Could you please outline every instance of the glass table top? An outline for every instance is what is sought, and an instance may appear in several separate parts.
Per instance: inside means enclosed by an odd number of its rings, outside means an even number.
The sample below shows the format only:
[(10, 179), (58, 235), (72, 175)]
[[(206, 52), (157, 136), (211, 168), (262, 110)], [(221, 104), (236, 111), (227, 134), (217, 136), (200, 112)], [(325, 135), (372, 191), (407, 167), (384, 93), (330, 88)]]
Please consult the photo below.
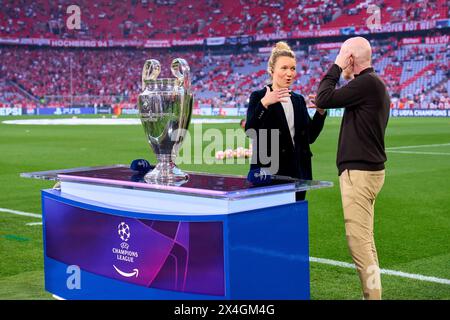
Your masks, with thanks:
[(187, 172), (189, 176), (188, 182), (173, 184), (151, 183), (144, 181), (144, 175), (132, 170), (127, 165), (111, 165), (113, 166), (95, 167), (87, 167), (57, 170), (26, 173), (21, 174), (22, 177), (50, 180), (58, 180), (64, 182), (74, 182), (125, 188), (132, 188), (151, 191), (185, 193), (183, 194), (211, 197), (234, 199), (284, 192), (293, 192), (332, 187), (333, 183), (328, 181), (306, 180), (301, 180), (288, 177), (271, 176), (270, 182), (264, 184), (250, 182), (245, 176), (239, 176), (194, 172)]

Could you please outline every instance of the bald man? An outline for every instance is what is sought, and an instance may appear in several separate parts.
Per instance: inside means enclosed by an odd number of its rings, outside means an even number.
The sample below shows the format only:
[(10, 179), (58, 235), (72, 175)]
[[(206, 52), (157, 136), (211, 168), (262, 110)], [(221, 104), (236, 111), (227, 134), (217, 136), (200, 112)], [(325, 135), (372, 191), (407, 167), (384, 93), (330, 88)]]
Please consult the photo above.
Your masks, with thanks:
[[(390, 106), (390, 99), (385, 84), (376, 74), (371, 64), (371, 47), (369, 42), (361, 37), (353, 37), (344, 42), (334, 63), (321, 81), (315, 101), (317, 107), (322, 109), (337, 108), (345, 108), (340, 130), (337, 157), (337, 162), (347, 242), (360, 278), (364, 299), (381, 299), (381, 285), (380, 272), (377, 253), (374, 240), (374, 210), (375, 200), (384, 183), (386, 154), (384, 141), (385, 131), (388, 122)], [(341, 75), (350, 82), (339, 89), (335, 88)]]

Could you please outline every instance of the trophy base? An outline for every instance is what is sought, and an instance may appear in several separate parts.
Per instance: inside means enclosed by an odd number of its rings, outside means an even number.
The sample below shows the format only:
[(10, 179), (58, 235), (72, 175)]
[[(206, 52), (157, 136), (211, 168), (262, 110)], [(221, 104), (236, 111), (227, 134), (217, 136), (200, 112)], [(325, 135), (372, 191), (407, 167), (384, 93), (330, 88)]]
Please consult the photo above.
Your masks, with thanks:
[(183, 184), (188, 181), (189, 175), (181, 170), (171, 161), (169, 162), (159, 162), (154, 169), (145, 175), (144, 178), (145, 182), (155, 184), (179, 186)]

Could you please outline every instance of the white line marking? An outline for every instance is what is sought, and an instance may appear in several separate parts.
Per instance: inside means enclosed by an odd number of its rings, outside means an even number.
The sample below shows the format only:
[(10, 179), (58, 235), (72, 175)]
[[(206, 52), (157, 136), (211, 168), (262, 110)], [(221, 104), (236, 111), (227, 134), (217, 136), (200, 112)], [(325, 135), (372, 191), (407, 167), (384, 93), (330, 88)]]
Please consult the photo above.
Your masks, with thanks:
[(8, 209), (4, 208), (0, 208), (0, 212), (3, 212), (17, 215), (31, 217), (42, 219), (42, 216), (39, 214), (25, 212)]
[(42, 225), (42, 222), (36, 222), (32, 223), (26, 223), (27, 227), (28, 226)]
[(390, 150), (405, 149), (415, 148), (428, 147), (448, 146), (450, 146), (450, 143), (447, 143), (443, 144), (438, 144), (420, 145), (404, 146), (392, 147), (386, 148), (386, 150)]
[[(450, 279), (439, 278), (431, 276), (426, 276), (424, 275), (407, 273), (400, 271), (385, 269), (381, 269), (381, 273), (406, 278), (423, 281), (443, 284), (450, 285)], [(355, 269), (354, 264), (322, 258), (310, 257), (310, 262), (320, 263), (324, 264), (337, 266), (346, 268)], [(18, 211), (2, 208), (0, 208), (0, 212), (12, 213), (13, 214), (38, 218), (42, 219), (42, 216), (37, 214)], [(290, 259), (296, 259), (298, 258), (291, 255), (287, 255), (277, 252), (270, 252), (263, 250), (264, 253), (273, 255), (286, 257)], [(262, 250), (245, 247), (245, 248), (241, 246), (240, 249), (243, 249), (258, 252)], [(27, 225), (35, 225), (42, 224), (42, 222), (35, 223), (27, 223)]]
[(446, 153), (432, 152), (423, 152), (405, 151), (400, 151), (386, 150), (390, 153), (394, 153), (409, 154), (414, 154), (431, 155), (450, 155), (450, 153)]
[[(390, 275), (422, 281), (450, 285), (450, 279), (440, 278), (435, 277), (416, 274), (407, 273), (400, 271), (385, 269), (380, 269), (382, 274)], [(238, 246), (233, 248), (236, 250), (241, 250), (248, 251), (260, 254), (274, 256), (289, 260), (300, 261), (304, 261), (303, 257), (298, 255), (282, 253), (278, 251), (265, 250), (257, 248), (246, 246)], [(309, 257), (309, 261), (312, 262), (330, 265), (347, 268), (355, 269), (354, 264), (345, 262), (327, 259), (313, 257)]]
[[(450, 285), (450, 279), (439, 278), (430, 276), (423, 276), (425, 275), (407, 273), (400, 271), (385, 269), (380, 269), (382, 274), (397, 276), (405, 278), (408, 278), (416, 280), (431, 282), (443, 284)], [(347, 268), (355, 269), (354, 264), (338, 261), (327, 259), (320, 258), (310, 257), (310, 261), (313, 262), (331, 265)]]

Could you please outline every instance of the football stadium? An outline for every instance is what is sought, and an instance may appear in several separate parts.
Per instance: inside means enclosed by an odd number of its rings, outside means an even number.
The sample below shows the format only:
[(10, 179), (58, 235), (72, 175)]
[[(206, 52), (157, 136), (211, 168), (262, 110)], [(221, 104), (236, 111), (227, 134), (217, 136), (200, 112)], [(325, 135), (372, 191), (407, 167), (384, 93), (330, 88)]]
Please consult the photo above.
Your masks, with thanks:
[[(0, 1), (0, 300), (98, 299), (210, 299), (200, 293), (227, 299), (265, 299), (362, 300), (361, 283), (347, 240), (339, 178), (336, 163), (345, 110), (340, 105), (328, 109), (320, 135), (310, 144), (313, 180), (327, 182), (326, 187), (306, 191), (306, 220), (300, 221), (283, 206), (276, 219), (280, 191), (234, 192), (228, 206), (248, 206), (234, 209), (234, 213), (210, 212), (202, 230), (193, 216), (185, 217), (189, 206), (201, 213), (191, 198), (213, 203), (223, 196), (209, 180), (245, 182), (252, 160), (252, 141), (246, 134), (243, 118), (249, 123), (250, 95), (271, 82), (267, 64), (276, 42), (285, 41), (295, 54), (295, 73), (289, 89), (305, 98), (311, 122), (318, 109), (323, 78), (341, 55), (343, 43), (353, 37), (364, 37), (370, 44), (373, 71), (385, 85), (389, 98), (389, 117), (384, 137), (385, 179), (374, 205), (373, 237), (376, 244), (384, 300), (450, 300), (450, 32), (449, 0), (326, 0), (192, 1), (182, 0), (72, 1)], [(124, 173), (135, 159), (146, 159), (152, 166), (165, 161), (155, 153), (165, 148), (152, 136), (146, 120), (155, 123), (152, 111), (144, 115), (144, 93), (154, 94), (149, 84), (157, 81), (152, 72), (160, 66), (161, 78), (176, 77), (189, 84), (182, 107), (189, 109), (176, 120), (162, 123), (172, 129), (186, 129), (176, 147), (167, 153), (179, 152), (175, 165), (191, 178), (202, 172), (203, 196), (184, 193), (182, 184), (165, 184), (149, 193), (170, 195), (161, 209), (181, 214), (182, 221), (172, 235), (173, 215), (166, 219), (159, 213), (145, 223), (142, 208), (134, 202), (121, 206), (113, 194), (102, 197), (109, 202), (107, 214), (92, 213), (92, 219), (58, 207), (63, 189), (83, 188), (65, 204), (76, 206), (82, 194), (102, 193), (103, 182), (93, 186), (71, 172), (76, 168), (120, 168)], [(167, 237), (174, 241), (165, 261), (161, 263), (152, 285), (132, 273), (134, 260), (152, 260), (132, 242), (139, 237), (137, 221), (149, 228), (142, 231), (142, 243), (153, 245), (144, 235), (158, 229), (166, 237), (155, 240), (159, 246)], [(264, 262), (274, 274), (301, 269), (286, 288), (277, 286), (289, 275), (265, 281), (267, 296), (252, 295), (251, 290), (238, 283), (250, 274), (263, 275)], [(220, 240), (222, 270), (212, 261), (213, 249), (194, 237), (203, 230), (205, 239), (215, 243), (216, 237), (207, 238), (219, 220), (226, 232)], [(113, 250), (121, 264), (110, 271), (96, 273), (95, 249), (110, 241), (108, 251), (97, 255), (100, 260)], [(145, 194), (144, 181), (133, 180), (107, 189)], [(104, 235), (100, 220), (118, 214), (119, 235)], [(97, 287), (85, 294), (82, 289), (105, 283), (105, 288), (124, 288), (124, 296), (103, 295)], [(80, 265), (81, 281), (68, 288), (72, 265)], [(307, 258), (295, 254), (297, 240), (306, 246)], [(306, 292), (296, 293), (296, 278), (308, 282)], [(85, 248), (93, 249), (85, 264), (76, 262)], [(347, 82), (342, 77), (336, 86), (343, 88), (362, 78), (362, 74)], [(163, 95), (158, 99), (161, 108), (177, 105)], [(264, 237), (281, 239), (265, 247), (258, 247)], [(135, 216), (116, 213), (125, 208), (135, 208)], [(294, 241), (285, 248), (282, 239), (286, 227), (286, 237)], [(182, 241), (190, 242), (186, 259)], [(276, 227), (277, 219), (285, 219), (286, 226)], [(307, 229), (291, 230), (298, 223)], [(159, 64), (147, 65), (149, 59), (157, 60)], [(256, 262), (263, 271), (252, 271)], [(251, 200), (266, 204), (257, 208)], [(172, 287), (171, 269), (176, 269)], [(204, 261), (213, 271), (199, 265)], [(142, 289), (154, 290), (149, 296)], [(150, 75), (142, 76), (146, 66)], [(68, 226), (67, 234), (60, 230)]]

